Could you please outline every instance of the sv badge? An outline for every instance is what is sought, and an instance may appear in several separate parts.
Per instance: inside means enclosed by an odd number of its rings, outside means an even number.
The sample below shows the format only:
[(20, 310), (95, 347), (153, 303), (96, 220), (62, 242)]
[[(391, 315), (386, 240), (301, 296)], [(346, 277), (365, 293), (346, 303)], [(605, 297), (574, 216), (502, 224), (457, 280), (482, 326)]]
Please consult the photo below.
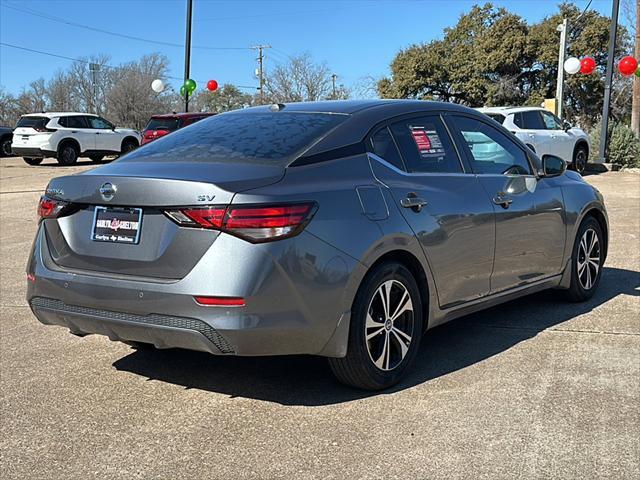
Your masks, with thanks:
[(198, 195), (197, 197), (197, 201), (200, 202), (207, 202), (212, 201), (215, 197), (215, 195)]

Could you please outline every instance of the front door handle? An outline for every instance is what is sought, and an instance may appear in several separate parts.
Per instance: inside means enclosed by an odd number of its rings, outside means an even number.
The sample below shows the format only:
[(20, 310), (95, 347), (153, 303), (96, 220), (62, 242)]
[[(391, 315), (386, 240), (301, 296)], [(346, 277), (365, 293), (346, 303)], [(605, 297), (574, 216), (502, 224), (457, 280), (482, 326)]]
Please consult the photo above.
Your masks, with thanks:
[(509, 208), (510, 205), (513, 201), (514, 200), (503, 193), (505, 192), (500, 192), (492, 199), (494, 203), (494, 204), (499, 205), (506, 209)]
[(409, 193), (406, 198), (401, 199), (400, 203), (402, 207), (406, 208), (410, 208), (416, 212), (420, 212), (424, 206), (429, 202), (423, 199), (418, 197), (415, 193)]

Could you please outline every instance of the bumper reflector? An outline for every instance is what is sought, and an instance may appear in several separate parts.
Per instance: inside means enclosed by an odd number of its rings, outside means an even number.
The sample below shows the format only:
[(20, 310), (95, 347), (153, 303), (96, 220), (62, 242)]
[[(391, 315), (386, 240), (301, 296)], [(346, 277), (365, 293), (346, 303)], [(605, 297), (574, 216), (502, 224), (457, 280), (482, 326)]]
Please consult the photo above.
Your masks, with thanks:
[(244, 298), (238, 297), (221, 297), (199, 296), (195, 296), (194, 298), (197, 303), (201, 305), (208, 306), (238, 307), (245, 306)]

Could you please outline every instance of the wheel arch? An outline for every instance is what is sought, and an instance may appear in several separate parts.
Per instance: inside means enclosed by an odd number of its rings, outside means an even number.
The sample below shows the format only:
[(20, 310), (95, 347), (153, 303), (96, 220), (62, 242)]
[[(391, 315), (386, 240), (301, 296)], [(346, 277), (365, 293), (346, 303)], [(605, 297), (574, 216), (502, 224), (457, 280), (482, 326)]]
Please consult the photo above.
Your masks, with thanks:
[(131, 142), (135, 144), (137, 149), (140, 145), (139, 141), (135, 137), (131, 135), (128, 135), (124, 137), (121, 142), (121, 152), (123, 148), (125, 144), (125, 143), (129, 143)]
[(77, 150), (79, 154), (83, 153), (79, 142), (74, 138), (70, 137), (66, 137), (66, 138), (61, 139), (58, 143), (56, 150), (57, 153), (61, 151), (59, 150), (64, 146), (68, 144), (72, 144)]
[(580, 147), (584, 146), (586, 150), (587, 156), (587, 161), (588, 161), (590, 150), (589, 144), (586, 139), (582, 138), (581, 138), (576, 141), (576, 142), (574, 146), (572, 162), (575, 157), (577, 151)]

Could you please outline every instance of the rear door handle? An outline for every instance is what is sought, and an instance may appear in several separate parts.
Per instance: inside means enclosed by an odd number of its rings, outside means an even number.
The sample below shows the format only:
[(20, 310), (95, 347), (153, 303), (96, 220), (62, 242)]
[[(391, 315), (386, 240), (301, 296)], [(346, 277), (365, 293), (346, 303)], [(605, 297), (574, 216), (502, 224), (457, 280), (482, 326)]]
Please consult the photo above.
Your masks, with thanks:
[(428, 202), (424, 199), (420, 198), (414, 193), (409, 193), (406, 198), (401, 199), (400, 203), (402, 207), (406, 208), (410, 208), (416, 212), (420, 212), (424, 206), (426, 206)]
[(495, 203), (493, 204), (499, 205), (506, 209), (509, 208), (510, 205), (513, 201), (513, 199), (507, 196), (502, 192), (500, 192), (491, 200)]

